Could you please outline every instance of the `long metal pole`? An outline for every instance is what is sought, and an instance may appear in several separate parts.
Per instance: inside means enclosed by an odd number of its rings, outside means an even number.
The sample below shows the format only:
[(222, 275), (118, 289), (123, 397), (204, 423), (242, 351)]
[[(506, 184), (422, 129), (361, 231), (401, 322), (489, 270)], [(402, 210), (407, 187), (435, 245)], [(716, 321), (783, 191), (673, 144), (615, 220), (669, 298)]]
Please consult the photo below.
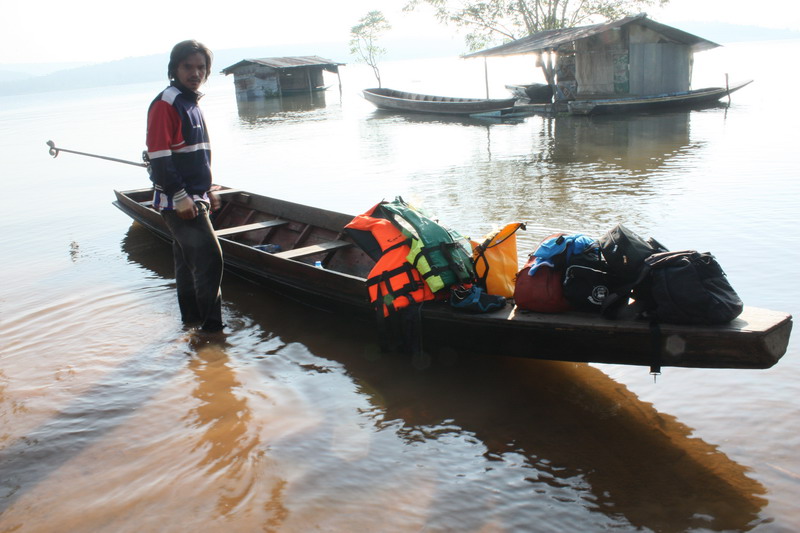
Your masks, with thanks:
[[(146, 168), (149, 166), (149, 162), (135, 162), (111, 157), (88, 153), (65, 149), (56, 147), (52, 140), (48, 140), (46, 144), (49, 146), (49, 152), (52, 157), (57, 157), (60, 152), (64, 152), (107, 160)], [(143, 154), (143, 159), (146, 159), (146, 151)]]

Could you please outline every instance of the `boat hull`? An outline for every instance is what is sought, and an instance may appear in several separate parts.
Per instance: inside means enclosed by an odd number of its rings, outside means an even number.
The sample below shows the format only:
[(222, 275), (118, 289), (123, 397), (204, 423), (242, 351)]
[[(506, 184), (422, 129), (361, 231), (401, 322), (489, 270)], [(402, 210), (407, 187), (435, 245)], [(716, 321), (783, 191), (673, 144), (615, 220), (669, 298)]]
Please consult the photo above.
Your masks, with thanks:
[[(791, 315), (747, 306), (739, 318), (724, 326), (683, 326), (663, 324), (656, 340), (648, 323), (636, 320), (607, 320), (590, 313), (570, 313), (550, 314), (521, 312), (511, 304), (502, 310), (483, 314), (471, 314), (457, 311), (444, 302), (425, 302), (421, 311), (424, 349), (429, 350), (445, 349), (499, 356), (511, 356), (538, 359), (650, 366), (653, 362), (653, 342), (659, 344), (659, 365), (704, 368), (768, 368), (774, 365), (786, 351), (792, 326)], [(313, 307), (348, 314), (355, 320), (372, 321), (374, 314), (368, 301), (365, 279), (374, 262), (341, 231), (352, 216), (225, 188), (220, 195), (224, 203), (214, 220), (225, 259), (226, 270)], [(159, 214), (149, 206), (150, 189), (115, 192), (117, 207), (160, 237), (169, 241), (170, 236)], [(255, 247), (268, 241), (282, 246), (281, 253), (267, 253)], [(319, 260), (325, 268), (315, 268), (314, 263)]]
[(437, 96), (405, 92), (382, 88), (363, 89), (364, 98), (380, 109), (389, 111), (409, 113), (420, 113), (454, 115), (468, 115), (509, 109), (514, 106), (516, 98), (502, 99), (484, 99), (460, 98)]
[(707, 107), (715, 105), (723, 98), (753, 82), (749, 81), (735, 86), (723, 88), (709, 88), (683, 92), (649, 96), (599, 99), (574, 100), (567, 103), (570, 114), (579, 115), (606, 114), (664, 110), (686, 108), (690, 109)]

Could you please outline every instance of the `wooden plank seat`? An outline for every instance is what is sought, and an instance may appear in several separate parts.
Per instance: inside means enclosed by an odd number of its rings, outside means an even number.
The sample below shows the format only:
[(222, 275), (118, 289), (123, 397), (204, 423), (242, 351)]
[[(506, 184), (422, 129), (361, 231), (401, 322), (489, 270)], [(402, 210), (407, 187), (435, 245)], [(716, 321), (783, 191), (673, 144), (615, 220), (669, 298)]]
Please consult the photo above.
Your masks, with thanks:
[[(220, 190), (211, 191), (218, 196), (224, 196), (232, 194), (242, 192), (238, 189), (224, 189)], [(148, 200), (146, 201), (140, 202), (141, 205), (147, 207), (153, 207), (153, 200)]]
[(234, 194), (242, 192), (240, 189), (236, 189), (230, 188), (232, 189), (222, 189), (211, 191), (218, 196), (222, 196)]
[(294, 259), (305, 256), (323, 252), (329, 252), (352, 245), (349, 242), (338, 240), (329, 241), (294, 249), (276, 253), (271, 255), (286, 259)]
[(228, 236), (234, 234), (257, 230), (276, 226), (286, 224), (287, 221), (276, 219), (271, 220), (266, 220), (258, 222), (216, 230), (216, 234), (218, 237), (223, 236)]

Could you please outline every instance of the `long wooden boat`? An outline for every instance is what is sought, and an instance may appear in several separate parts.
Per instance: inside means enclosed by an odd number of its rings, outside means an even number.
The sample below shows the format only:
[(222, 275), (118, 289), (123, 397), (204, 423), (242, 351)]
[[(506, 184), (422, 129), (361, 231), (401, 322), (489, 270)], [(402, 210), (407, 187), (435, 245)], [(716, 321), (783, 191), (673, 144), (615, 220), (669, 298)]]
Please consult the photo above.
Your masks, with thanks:
[[(223, 205), (213, 218), (225, 259), (226, 270), (316, 307), (352, 315), (355, 320), (375, 320), (367, 298), (365, 279), (374, 262), (342, 231), (352, 216), (223, 187), (218, 193)], [(646, 322), (634, 320), (607, 320), (592, 314), (578, 313), (547, 314), (519, 312), (512, 304), (501, 310), (484, 314), (471, 314), (457, 311), (444, 302), (426, 302), (421, 309), (424, 349), (433, 351), (437, 347), (496, 355), (567, 361), (623, 364), (649, 366), (653, 352), (653, 334)], [(662, 325), (659, 340), (662, 366), (763, 369), (773, 366), (786, 352), (792, 324), (791, 315), (747, 306), (741, 316), (727, 325), (714, 327)], [(160, 237), (169, 240), (170, 236), (159, 214), (151, 207), (152, 189), (115, 191), (117, 207)], [(270, 253), (258, 248), (267, 244), (278, 245), (281, 251)], [(323, 268), (314, 267), (318, 260)]]
[(380, 109), (399, 112), (414, 113), (425, 113), (455, 115), (469, 115), (479, 113), (484, 113), (512, 108), (517, 98), (496, 99), (461, 98), (429, 95), (406, 92), (385, 88), (363, 89), (363, 94), (366, 99)]
[(595, 99), (575, 100), (568, 102), (568, 109), (570, 114), (579, 115), (623, 113), (681, 108), (700, 108), (717, 104), (719, 100), (750, 84), (754, 80), (750, 80), (730, 87), (714, 87), (688, 91), (638, 97), (630, 97)]

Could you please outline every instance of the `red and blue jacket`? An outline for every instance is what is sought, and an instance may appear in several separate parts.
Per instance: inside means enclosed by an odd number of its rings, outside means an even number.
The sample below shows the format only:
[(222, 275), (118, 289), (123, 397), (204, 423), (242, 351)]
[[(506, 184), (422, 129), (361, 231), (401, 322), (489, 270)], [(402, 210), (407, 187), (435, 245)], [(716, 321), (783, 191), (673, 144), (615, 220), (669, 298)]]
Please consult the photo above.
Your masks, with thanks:
[(151, 166), (151, 179), (155, 187), (154, 206), (158, 209), (172, 209), (175, 202), (187, 196), (203, 199), (213, 183), (210, 166), (211, 158), (209, 138), (202, 112), (197, 102), (202, 95), (173, 82), (171, 86), (164, 90), (154, 99), (149, 108), (148, 114), (146, 144)]

